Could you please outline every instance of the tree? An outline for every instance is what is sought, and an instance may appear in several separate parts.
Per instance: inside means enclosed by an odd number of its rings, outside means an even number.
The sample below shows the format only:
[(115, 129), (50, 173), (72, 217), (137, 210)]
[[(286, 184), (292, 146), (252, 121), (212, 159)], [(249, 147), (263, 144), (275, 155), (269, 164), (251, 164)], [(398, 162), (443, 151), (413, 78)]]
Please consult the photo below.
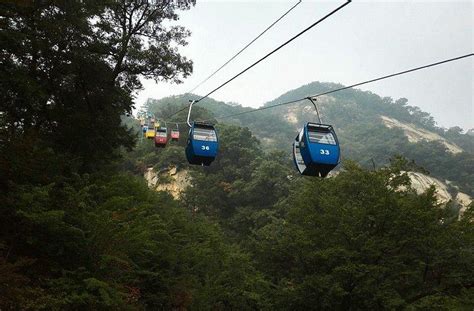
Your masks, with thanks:
[(0, 56), (2, 82), (0, 86), (0, 101), (2, 105), (2, 136), (7, 143), (24, 140), (27, 145), (37, 144), (48, 147), (74, 158), (75, 165), (87, 171), (114, 157), (114, 150), (121, 146), (131, 147), (133, 142), (131, 134), (121, 123), (120, 116), (133, 108), (133, 93), (141, 88), (140, 77), (170, 81), (178, 83), (192, 71), (192, 62), (180, 55), (176, 47), (185, 45), (189, 31), (179, 26), (165, 26), (166, 21), (178, 19), (177, 10), (188, 9), (194, 1), (141, 1), (124, 0), (99, 2), (89, 1), (40, 1), (29, 7), (19, 6), (13, 3), (0, 3), (1, 30), (0, 35), (2, 52)]
[[(472, 244), (474, 236), (471, 216), (460, 222), (450, 216), (450, 211), (437, 205), (433, 188), (421, 195), (417, 195), (409, 186), (409, 178), (392, 178), (401, 173), (394, 168), (368, 172), (348, 162), (344, 172), (333, 178), (308, 180), (297, 186), (287, 201), (289, 215), (286, 221), (275, 221), (257, 231), (254, 246), (260, 267), (279, 288), (274, 293), (275, 300), (281, 309), (304, 309), (353, 310), (412, 308), (439, 309), (454, 306), (470, 306), (473, 298), (472, 286), (474, 278)], [(406, 190), (400, 191), (402, 184)]]

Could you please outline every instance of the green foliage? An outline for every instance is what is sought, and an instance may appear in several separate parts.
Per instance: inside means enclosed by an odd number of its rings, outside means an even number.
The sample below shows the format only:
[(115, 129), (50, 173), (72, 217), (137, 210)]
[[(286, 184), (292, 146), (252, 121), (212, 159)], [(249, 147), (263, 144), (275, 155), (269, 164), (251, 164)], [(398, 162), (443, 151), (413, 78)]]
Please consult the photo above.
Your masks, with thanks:
[(392, 179), (394, 170), (366, 171), (352, 165), (336, 177), (324, 180), (306, 180), (295, 189), (287, 201), (288, 217), (284, 222), (276, 221), (263, 227), (256, 232), (254, 246), (260, 269), (266, 273), (278, 287), (274, 294), (276, 304), (279, 309), (397, 309), (401, 308), (418, 309), (445, 309), (458, 305), (462, 305), (472, 298), (472, 293), (469, 289), (474, 277), (472, 266), (474, 258), (470, 249), (474, 238), (469, 215), (462, 222), (448, 220), (447, 211), (436, 206), (432, 190), (418, 197), (412, 190), (394, 191), (400, 182)]
[(0, 97), (2, 104), (2, 125), (0, 129), (7, 143), (20, 139), (31, 143), (31, 137), (40, 139), (40, 144), (73, 158), (75, 163), (85, 171), (92, 170), (117, 156), (116, 149), (121, 146), (132, 148), (133, 142), (130, 132), (121, 123), (120, 116), (126, 112), (131, 112), (133, 92), (141, 88), (139, 76), (175, 82), (179, 82), (192, 71), (192, 63), (179, 54), (175, 46), (184, 45), (189, 32), (180, 26), (169, 27), (164, 25), (165, 21), (178, 19), (175, 10), (188, 9), (193, 1), (181, 1), (177, 3), (151, 4), (147, 2), (125, 1), (85, 2), (73, 1), (62, 7), (51, 0), (25, 7), (8, 2), (0, 4), (2, 53), (0, 74), (2, 78)]
[(182, 147), (173, 145), (157, 150), (150, 141), (144, 140), (124, 161), (142, 161), (162, 167), (174, 161), (190, 172), (192, 186), (186, 189), (182, 199), (176, 202), (168, 194), (149, 191), (142, 178), (123, 173), (98, 172), (91, 175), (75, 175), (44, 185), (11, 185), (7, 208), (2, 211), (2, 242), (0, 267), (9, 289), (2, 306), (41, 309), (290, 309), (444, 309), (470, 307), (474, 299), (470, 287), (474, 278), (472, 246), (474, 239), (472, 207), (459, 221), (450, 209), (436, 205), (433, 188), (421, 195), (416, 194), (403, 170), (420, 170), (415, 163), (400, 157), (393, 158), (390, 167), (368, 171), (349, 161), (337, 176), (326, 179), (303, 178), (295, 176), (286, 153), (279, 151), (265, 153), (248, 128), (219, 124), (218, 129), (222, 144), (218, 158), (211, 167), (190, 167), (183, 164)]
[[(0, 4), (0, 43), (3, 52), (0, 58), (0, 203), (0, 310), (167, 310), (346, 309), (472, 309), (474, 302), (473, 282), (474, 202), (459, 219), (455, 205), (438, 206), (432, 188), (420, 196), (411, 187), (406, 170), (425, 171), (455, 181), (462, 191), (472, 191), (474, 172), (472, 137), (455, 127), (445, 132), (436, 127), (430, 115), (400, 99), (396, 101), (367, 92), (348, 90), (320, 100), (324, 120), (336, 125), (344, 154), (364, 166), (347, 161), (337, 176), (326, 179), (305, 178), (295, 174), (287, 151), (299, 125), (286, 119), (311, 120), (312, 107), (288, 110), (282, 108), (230, 118), (229, 124), (216, 123), (220, 140), (219, 155), (211, 167), (189, 167), (183, 153), (189, 129), (180, 126), (180, 142), (172, 142), (164, 149), (156, 148), (151, 140), (144, 139), (136, 120), (126, 116), (131, 110), (133, 93), (141, 88), (139, 77), (178, 82), (192, 72), (192, 63), (178, 53), (176, 46), (184, 45), (189, 32), (180, 26), (169, 26), (168, 21), (178, 19), (177, 10), (187, 10), (195, 1), (153, 3), (126, 0), (98, 2), (90, 1), (41, 1), (23, 7), (11, 2)], [(410, 143), (400, 130), (388, 129), (379, 121), (382, 114), (431, 130), (461, 146), (466, 151), (456, 155), (448, 154), (440, 143)], [(187, 170), (191, 183), (178, 201), (168, 193), (149, 190), (141, 175), (152, 167), (157, 171), (170, 169)], [(252, 110), (207, 99), (193, 109), (192, 119), (217, 121), (219, 116)], [(145, 109), (165, 120), (196, 95), (188, 95), (148, 101)], [(335, 84), (313, 83), (282, 95), (278, 102), (341, 87)], [(187, 116), (184, 110), (167, 123), (169, 129)], [(173, 182), (163, 176), (161, 181)]]
[[(142, 181), (129, 175), (78, 177), (61, 185), (50, 185), (42, 187), (23, 187), (16, 192), (17, 202), (11, 209), (16, 211), (12, 219), (2, 219), (2, 229), (11, 233), (2, 250), (13, 248), (7, 262), (5, 257), (1, 262), (2, 277), (8, 277), (8, 283), (15, 287), (8, 294), (4, 306), (13, 305), (44, 304), (44, 308), (72, 309), (89, 308), (100, 309), (107, 308), (118, 309), (164, 308), (219, 305), (256, 307), (262, 303), (257, 288), (266, 286), (265, 282), (253, 268), (247, 255), (224, 240), (218, 227), (201, 218), (187, 212), (168, 196), (151, 192)], [(24, 297), (20, 288), (42, 294)], [(26, 274), (19, 274), (16, 270), (25, 265), (29, 266)], [(29, 284), (37, 286), (30, 289)]]

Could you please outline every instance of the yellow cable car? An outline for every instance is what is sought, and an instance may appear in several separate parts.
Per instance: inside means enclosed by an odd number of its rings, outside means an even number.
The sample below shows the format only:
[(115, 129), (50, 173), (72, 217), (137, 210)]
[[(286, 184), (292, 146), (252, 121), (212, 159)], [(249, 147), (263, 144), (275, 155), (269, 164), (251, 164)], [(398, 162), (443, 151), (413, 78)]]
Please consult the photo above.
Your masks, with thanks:
[(155, 128), (153, 127), (149, 127), (146, 132), (145, 137), (149, 139), (153, 139), (155, 136)]

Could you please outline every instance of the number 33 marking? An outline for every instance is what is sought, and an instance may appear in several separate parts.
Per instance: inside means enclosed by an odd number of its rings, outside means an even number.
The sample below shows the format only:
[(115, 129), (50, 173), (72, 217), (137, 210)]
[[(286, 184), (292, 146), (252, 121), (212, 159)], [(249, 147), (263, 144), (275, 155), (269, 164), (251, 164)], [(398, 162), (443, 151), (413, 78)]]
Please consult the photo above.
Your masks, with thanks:
[(329, 155), (330, 154), (329, 150), (325, 149), (320, 149), (320, 154), (325, 155)]

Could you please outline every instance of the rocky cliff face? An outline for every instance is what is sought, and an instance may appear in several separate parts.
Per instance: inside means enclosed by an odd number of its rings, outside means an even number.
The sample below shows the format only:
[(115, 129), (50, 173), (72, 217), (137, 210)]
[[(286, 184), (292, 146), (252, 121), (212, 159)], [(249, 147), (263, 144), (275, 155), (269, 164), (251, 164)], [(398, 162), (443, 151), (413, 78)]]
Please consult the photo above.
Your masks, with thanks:
[(145, 172), (144, 176), (148, 184), (148, 187), (157, 191), (165, 191), (170, 193), (175, 199), (179, 199), (181, 197), (181, 193), (190, 185), (190, 177), (188, 171), (184, 170), (178, 171), (175, 166), (171, 168), (157, 172), (152, 168), (150, 168)]
[(380, 116), (385, 126), (389, 128), (399, 128), (403, 130), (409, 141), (415, 143), (423, 140), (430, 141), (438, 141), (442, 143), (446, 147), (448, 151), (454, 154), (459, 153), (463, 151), (460, 147), (448, 141), (444, 138), (437, 134), (424, 129), (422, 129), (412, 124), (408, 124), (386, 116)]
[(438, 203), (443, 204), (453, 201), (461, 206), (460, 215), (463, 213), (473, 200), (470, 196), (459, 191), (455, 197), (453, 197), (448, 190), (449, 181), (443, 182), (435, 178), (421, 173), (415, 172), (406, 172), (410, 178), (412, 187), (414, 188), (416, 192), (420, 194), (428, 190), (430, 186), (434, 186), (436, 190), (436, 196)]

